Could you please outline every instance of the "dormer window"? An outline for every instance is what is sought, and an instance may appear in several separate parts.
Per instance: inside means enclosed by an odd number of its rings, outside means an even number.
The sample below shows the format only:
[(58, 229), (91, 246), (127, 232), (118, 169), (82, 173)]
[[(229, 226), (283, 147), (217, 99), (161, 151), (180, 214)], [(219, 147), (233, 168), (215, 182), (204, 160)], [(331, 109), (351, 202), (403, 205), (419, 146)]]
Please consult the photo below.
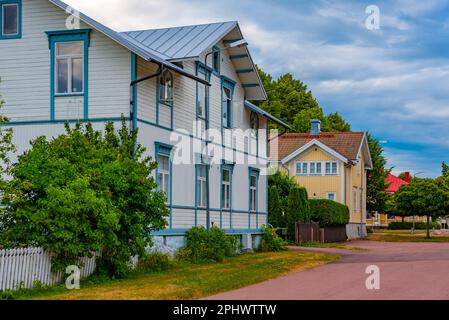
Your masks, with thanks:
[(20, 38), (21, 34), (21, 1), (13, 1), (7, 0), (9, 1), (0, 0), (0, 32), (0, 39)]
[(173, 106), (173, 78), (172, 74), (168, 71), (166, 71), (160, 76), (159, 81), (159, 100), (160, 102), (169, 106)]

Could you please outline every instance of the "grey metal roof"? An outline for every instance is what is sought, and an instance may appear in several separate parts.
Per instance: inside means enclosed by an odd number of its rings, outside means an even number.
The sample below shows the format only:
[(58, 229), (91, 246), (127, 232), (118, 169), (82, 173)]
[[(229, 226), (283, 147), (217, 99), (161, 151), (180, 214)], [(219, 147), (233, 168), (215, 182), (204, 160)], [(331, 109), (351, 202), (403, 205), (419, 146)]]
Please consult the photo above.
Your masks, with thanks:
[[(141, 45), (137, 42), (130, 40), (130, 38), (123, 35), (109, 28), (104, 25), (80, 12), (79, 11), (79, 16), (80, 20), (95, 29), (104, 34), (113, 40), (122, 45), (142, 58), (146, 60), (152, 61), (161, 65), (178, 73), (193, 79), (200, 82), (209, 84), (208, 82), (186, 71), (172, 63), (166, 60), (164, 56), (146, 47)], [(69, 6), (62, 1), (58, 0), (48, 0), (53, 4), (65, 11)]]
[[(242, 39), (244, 39), (237, 21), (224, 22), (196, 25), (179, 27), (122, 32), (120, 34), (130, 42), (142, 47), (151, 52), (169, 61), (178, 61), (195, 59), (199, 59), (201, 55), (207, 52), (221, 40), (231, 42)], [(267, 96), (249, 51), (247, 47), (235, 48), (226, 47), (225, 43), (225, 48), (233, 62), (241, 82), (244, 88), (247, 99), (252, 100), (265, 100)]]
[(222, 38), (237, 26), (237, 21), (226, 22), (197, 25), (170, 28), (145, 30), (124, 32), (120, 34), (130, 38), (139, 43), (146, 48), (153, 50), (158, 53), (166, 59), (170, 60), (174, 60), (199, 57), (204, 52), (209, 49), (214, 45)]
[(248, 101), (245, 101), (244, 103), (245, 107), (246, 107), (252, 111), (273, 121), (278, 124), (288, 129), (290, 129), (290, 126), (275, 117), (262, 109), (259, 107)]

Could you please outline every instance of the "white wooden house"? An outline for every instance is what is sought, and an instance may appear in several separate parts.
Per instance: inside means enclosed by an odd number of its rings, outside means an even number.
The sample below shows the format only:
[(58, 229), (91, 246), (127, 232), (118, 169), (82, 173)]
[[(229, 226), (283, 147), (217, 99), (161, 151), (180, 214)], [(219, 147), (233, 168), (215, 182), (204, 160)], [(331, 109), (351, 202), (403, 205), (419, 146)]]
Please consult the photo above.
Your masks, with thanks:
[[(167, 193), (170, 216), (166, 230), (154, 234), (156, 242), (175, 249), (183, 244), (185, 231), (195, 225), (218, 226), (230, 234), (241, 235), (245, 247), (251, 247), (258, 237), (262, 225), (267, 223), (267, 177), (264, 173), (268, 165), (267, 148), (267, 135), (258, 133), (256, 129), (266, 129), (268, 121), (275, 121), (284, 126), (285, 124), (258, 108), (249, 101), (266, 99), (265, 92), (237, 22), (229, 22), (163, 29), (125, 32), (116, 32), (83, 14), (75, 11), (59, 0), (0, 0), (0, 93), (6, 104), (3, 114), (10, 118), (10, 124), (14, 129), (14, 141), (21, 153), (29, 147), (29, 141), (42, 134), (49, 138), (63, 133), (63, 122), (91, 121), (96, 128), (102, 128), (106, 121), (119, 122), (124, 115), (131, 127), (139, 129), (139, 141), (159, 163), (155, 176), (159, 188)], [(202, 147), (192, 153), (192, 161), (180, 164), (173, 161), (178, 150), (177, 138)], [(212, 161), (210, 149), (223, 147), (226, 155), (219, 163)], [(204, 129), (215, 129), (226, 138), (214, 139), (204, 133)], [(233, 129), (242, 129), (247, 136), (234, 137), (231, 133)]]

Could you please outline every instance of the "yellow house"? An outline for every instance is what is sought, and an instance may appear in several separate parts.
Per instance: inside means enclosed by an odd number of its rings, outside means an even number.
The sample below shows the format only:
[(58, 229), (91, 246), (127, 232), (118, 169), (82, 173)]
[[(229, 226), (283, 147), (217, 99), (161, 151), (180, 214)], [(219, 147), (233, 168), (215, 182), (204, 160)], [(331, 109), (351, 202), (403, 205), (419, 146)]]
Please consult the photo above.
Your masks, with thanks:
[(321, 124), (319, 120), (312, 120), (310, 133), (305, 134), (291, 133), (282, 134), (270, 140), (270, 165), (277, 170), (282, 170), (295, 179), (297, 183), (307, 189), (309, 198), (326, 198), (347, 205), (350, 211), (350, 222), (347, 227), (348, 239), (366, 236), (366, 193), (367, 171), (373, 168), (366, 133), (362, 132), (348, 132), (322, 133), (320, 129)]

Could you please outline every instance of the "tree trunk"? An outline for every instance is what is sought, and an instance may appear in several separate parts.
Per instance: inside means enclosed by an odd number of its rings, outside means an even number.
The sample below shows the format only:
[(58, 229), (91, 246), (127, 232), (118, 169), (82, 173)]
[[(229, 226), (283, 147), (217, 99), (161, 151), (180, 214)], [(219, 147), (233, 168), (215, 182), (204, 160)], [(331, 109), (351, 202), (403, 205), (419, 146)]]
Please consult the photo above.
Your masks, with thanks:
[(406, 222), (405, 221), (405, 216), (402, 216), (402, 223)]
[(426, 238), (428, 239), (432, 238), (430, 236), (430, 218), (427, 214), (427, 227)]

